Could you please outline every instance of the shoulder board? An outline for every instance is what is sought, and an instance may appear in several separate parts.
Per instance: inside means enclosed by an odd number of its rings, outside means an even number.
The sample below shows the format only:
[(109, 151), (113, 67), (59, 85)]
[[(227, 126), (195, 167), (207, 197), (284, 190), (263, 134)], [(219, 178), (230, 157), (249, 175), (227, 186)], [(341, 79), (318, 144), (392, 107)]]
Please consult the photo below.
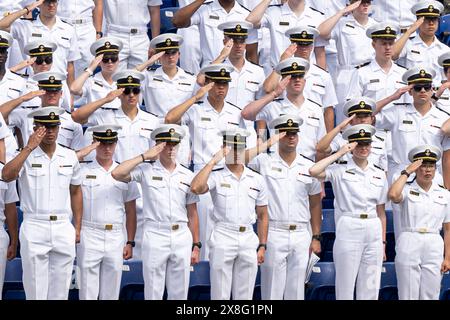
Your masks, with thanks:
[(251, 10), (250, 10), (244, 6), (240, 3), (239, 4), (241, 7), (249, 12), (251, 12)]
[(88, 164), (94, 162), (91, 160), (80, 160), (79, 163), (82, 164)]
[(270, 7), (280, 7), (284, 5), (280, 3), (281, 4), (274, 4), (267, 6)]
[(37, 18), (20, 18), (20, 20), (33, 21), (37, 20), (35, 19)]
[(384, 169), (381, 167), (375, 164), (373, 164), (374, 167), (384, 172)]
[(71, 112), (66, 110), (65, 111), (66, 113), (71, 114)]
[(212, 171), (214, 172), (215, 171), (219, 171), (224, 169), (224, 167), (220, 167), (222, 168), (213, 169)]
[(120, 164), (120, 162), (116, 161), (114, 161), (115, 163)]
[(349, 162), (345, 160), (338, 160), (334, 163), (339, 164), (346, 164)]
[(402, 105), (407, 106), (412, 104), (410, 103), (393, 103), (393, 105), (398, 106), (398, 105)]
[(411, 181), (407, 181), (406, 184), (411, 184), (416, 180), (416, 176), (414, 176), (414, 177)]
[(228, 101), (226, 101), (227, 103), (235, 107), (240, 110), (243, 110), (241, 108), (234, 104)]
[(110, 110), (114, 111), (118, 109), (114, 108), (106, 107), (102, 107), (99, 109), (106, 110)]
[(307, 99), (307, 100), (317, 105), (321, 108), (322, 108), (322, 105), (308, 98)]
[(256, 63), (249, 60), (246, 60), (252, 64), (260, 67), (263, 68), (261, 65)]
[(402, 68), (407, 69), (406, 67), (397, 63), (395, 63), (396, 65)]
[(366, 66), (370, 64), (370, 61), (359, 65), (354, 68), (359, 69)]
[(72, 150), (75, 150), (71, 148), (60, 143), (57, 144), (65, 148)]
[(415, 38), (417, 36), (413, 36), (409, 37), (409, 40), (411, 40)]
[(155, 66), (153, 65), (148, 67), (147, 66), (147, 71), (155, 71), (158, 67), (159, 66)]
[(299, 153), (300, 156), (314, 163), (316, 162), (310, 158), (303, 155), (304, 154)]
[(179, 165), (190, 171), (192, 170), (188, 169), (190, 168), (180, 163), (179, 164)]
[(72, 26), (72, 24), (68, 22), (63, 20), (64, 19), (60, 19), (62, 22)]
[(437, 106), (435, 106), (436, 108), (437, 109), (446, 114), (449, 116), (450, 116), (450, 113)]
[(438, 184), (439, 187), (444, 189), (444, 190), (450, 191), (450, 190), (447, 189), (447, 187), (446, 189), (444, 185)]
[(195, 76), (194, 73), (184, 70), (184, 72), (190, 75)]
[(384, 141), (384, 139), (376, 135), (374, 135), (375, 137), (381, 141)]
[(141, 162), (143, 163), (152, 164), (156, 162), (155, 160), (147, 160), (145, 161)]
[(312, 9), (312, 10), (317, 12), (321, 14), (322, 15), (324, 15), (324, 13), (319, 10), (312, 7), (309, 8)]
[(258, 174), (259, 174), (261, 173), (256, 170), (247, 166), (245, 167), (252, 171)]
[(315, 66), (324, 71), (328, 73), (329, 73), (329, 71), (316, 64), (314, 64)]
[(157, 115), (151, 112), (144, 109), (139, 109), (144, 112), (152, 115), (156, 117), (159, 117)]
[(273, 100), (274, 102), (277, 101), (275, 102), (281, 101), (285, 100), (283, 99), (285, 98), (277, 98)]
[(213, 1), (208, 2), (202, 4), (204, 5), (209, 5), (213, 3)]
[(203, 104), (204, 102), (205, 101), (201, 100), (194, 103), (195, 104)]
[[(24, 77), (26, 75), (22, 74), (9, 70), (10, 72), (21, 77)], [(26, 76), (28, 76), (27, 74)]]

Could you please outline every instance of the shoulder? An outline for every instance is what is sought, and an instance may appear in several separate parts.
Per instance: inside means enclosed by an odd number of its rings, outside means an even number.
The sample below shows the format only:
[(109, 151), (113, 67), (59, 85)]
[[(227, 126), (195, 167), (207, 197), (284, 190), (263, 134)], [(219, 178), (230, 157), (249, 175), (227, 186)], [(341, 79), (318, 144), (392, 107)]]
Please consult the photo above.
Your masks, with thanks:
[(355, 67), (357, 69), (359, 69), (363, 67), (367, 66), (372, 62), (370, 61), (363, 63)]
[(213, 169), (212, 172), (218, 172), (224, 169), (224, 167), (220, 167), (220, 168)]
[(311, 102), (314, 106), (319, 107), (321, 109), (322, 109), (322, 105), (319, 103), (315, 101), (308, 98), (307, 97), (307, 101)]
[(450, 116), (450, 113), (446, 111), (438, 106), (435, 105), (435, 108), (441, 112), (448, 116)]
[(235, 108), (236, 108), (241, 111), (242, 109), (236, 105), (228, 101), (226, 101), (227, 103)]
[(325, 13), (315, 8), (310, 6), (309, 8), (313, 11), (319, 13), (321, 15), (325, 15)]
[(60, 143), (57, 144), (63, 148), (63, 150), (70, 151), (68, 150), (73, 151), (75, 151), (73, 149)]
[(159, 117), (155, 114), (151, 112), (144, 109), (139, 109), (144, 113), (145, 117), (145, 118), (150, 119), (158, 118)]
[(373, 167), (378, 170), (382, 170), (380, 171), (384, 172), (384, 169), (376, 164), (373, 164)]
[(308, 157), (307, 157), (304, 155), (300, 153), (298, 154), (304, 159), (311, 163), (315, 163), (316, 162), (312, 159)]
[(246, 166), (247, 169), (259, 175), (260, 175), (260, 172), (250, 167)]
[(402, 69), (408, 70), (408, 68), (405, 68), (407, 67), (401, 65), (397, 63), (394, 63), (394, 65)]
[(281, 4), (272, 4), (267, 7), (271, 8), (281, 7), (284, 5), (280, 3)]
[(79, 160), (79, 163), (82, 164), (89, 164), (93, 162), (92, 160)]
[(316, 64), (312, 64), (316, 67), (318, 68), (316, 70), (320, 72), (320, 73), (324, 72), (323, 73), (329, 74), (329, 71)]

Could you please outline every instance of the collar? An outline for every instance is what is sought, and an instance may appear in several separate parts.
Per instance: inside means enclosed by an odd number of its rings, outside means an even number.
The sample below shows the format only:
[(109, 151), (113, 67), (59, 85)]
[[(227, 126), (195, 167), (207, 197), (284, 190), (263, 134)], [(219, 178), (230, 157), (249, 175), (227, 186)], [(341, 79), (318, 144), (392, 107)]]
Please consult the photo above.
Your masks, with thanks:
[(298, 165), (300, 166), (304, 166), (306, 164), (303, 162), (304, 158), (302, 157), (297, 153), (296, 152), (296, 157), (290, 167), (281, 157), (278, 151), (275, 151), (272, 155), (272, 159), (277, 162), (288, 168), (292, 168)]
[(296, 17), (296, 19), (301, 19), (307, 17), (313, 18), (313, 12), (311, 8), (306, 3), (304, 9), (304, 11), (299, 15), (301, 16), (296, 16), (295, 14), (289, 6), (288, 3), (288, 1), (286, 1), (281, 8), (281, 15), (291, 15)]
[(206, 112), (213, 112), (217, 114), (230, 113), (232, 114), (231, 108), (235, 108), (234, 107), (227, 105), (229, 104), (225, 101), (224, 100), (224, 105), (221, 111), (222, 112), (218, 112), (210, 103), (206, 96), (204, 100), (203, 99), (203, 104), (200, 106), (203, 111)]
[[(56, 148), (54, 154), (54, 156), (60, 157), (64, 158), (65, 156), (64, 147), (60, 146), (61, 145), (56, 144)], [(34, 154), (34, 156), (35, 158), (40, 157), (47, 156), (45, 152), (39, 146), (35, 149)], [(56, 157), (52, 157), (51, 161), (53, 161), (55, 158)]]
[(244, 178), (248, 177), (253, 178), (255, 174), (252, 170), (248, 169), (245, 165), (240, 180), (238, 180), (234, 174), (230, 171), (227, 165), (225, 165), (223, 171), (222, 170), (222, 175), (225, 177), (230, 176), (234, 179), (239, 181), (244, 179)]
[(411, 114), (416, 114), (416, 113), (422, 117), (423, 118), (425, 118), (429, 116), (433, 116), (433, 117), (437, 118), (441, 117), (440, 111), (432, 104), (431, 103), (431, 107), (429, 111), (423, 116), (421, 116), (419, 112), (417, 110), (413, 104), (409, 109), (407, 106), (406, 111), (406, 113)]
[(357, 166), (352, 156), (349, 156), (349, 158), (347, 164), (347, 169), (350, 170), (358, 171), (362, 173), (366, 173), (369, 169), (370, 170), (374, 169), (373, 163), (369, 160), (368, 159), (368, 164), (366, 168), (364, 170)]
[(153, 170), (160, 171), (167, 175), (172, 176), (173, 176), (179, 173), (182, 167), (178, 162), (177, 160), (176, 162), (176, 166), (173, 172), (169, 172), (161, 163), (159, 159), (153, 163), (152, 168)]
[(99, 81), (103, 84), (109, 87), (115, 87), (116, 83), (115, 81), (110, 85), (105, 79), (102, 74), (102, 72), (99, 72), (95, 74), (93, 78), (94, 80), (98, 80)]
[(243, 9), (237, 1), (235, 1), (235, 3), (233, 7), (228, 14), (223, 7), (220, 4), (218, 0), (214, 0), (211, 5), (211, 10), (214, 11), (221, 11), (224, 13), (228, 15), (232, 14), (234, 12), (240, 13), (244, 13), (245, 9), (244, 11)]
[[(244, 64), (240, 72), (239, 73), (235, 67), (235, 69), (232, 73), (242, 74), (246, 72), (253, 73), (252, 66), (252, 65), (245, 57), (244, 60)], [(233, 66), (233, 65), (230, 61), (228, 57), (223, 63), (226, 64)], [(233, 77), (232, 78), (233, 80)]]
[(41, 21), (40, 16), (39, 14), (33, 22), (36, 27), (45, 28), (49, 30), (51, 30), (54, 28), (64, 29), (65, 28), (67, 24), (65, 24), (58, 16), (54, 17), (56, 18), (56, 22), (52, 29), (51, 29), (42, 23), (42, 19)]
[(94, 158), (92, 163), (89, 164), (89, 167), (93, 169), (98, 169), (102, 171), (103, 172), (109, 173), (113, 171), (118, 165), (118, 163), (114, 161), (109, 169), (110, 170), (105, 170), (98, 162), (96, 159), (97, 158)]
[(433, 180), (432, 185), (429, 190), (428, 192), (427, 192), (418, 185), (417, 180), (416, 178), (413, 183), (410, 184), (410, 188), (416, 189), (418, 191), (423, 194), (429, 194), (433, 192), (444, 190), (437, 184), (435, 180)]
[[(116, 115), (115, 113), (116, 118), (124, 118), (129, 119), (127, 115), (124, 112), (121, 106), (117, 110)], [(139, 120), (141, 117), (143, 112), (137, 105), (136, 107), (138, 111), (138, 112), (133, 122)]]
[(159, 67), (154, 71), (153, 76), (158, 76), (165, 79), (170, 82), (176, 81), (177, 80), (181, 78), (184, 78), (186, 74), (182, 68), (178, 67), (177, 68), (177, 72), (174, 77), (173, 79), (170, 79), (166, 73), (164, 72), (162, 67)]

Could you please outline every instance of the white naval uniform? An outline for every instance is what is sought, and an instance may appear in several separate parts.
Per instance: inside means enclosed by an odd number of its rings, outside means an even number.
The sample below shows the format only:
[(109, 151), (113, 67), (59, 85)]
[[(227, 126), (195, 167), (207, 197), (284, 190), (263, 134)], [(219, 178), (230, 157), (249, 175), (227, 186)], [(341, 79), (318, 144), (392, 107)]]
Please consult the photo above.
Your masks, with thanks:
[(122, 228), (126, 217), (125, 203), (135, 200), (140, 197), (136, 183), (126, 183), (115, 180), (110, 174), (119, 164), (114, 162), (107, 171), (95, 160), (94, 161), (81, 165), (81, 183), (83, 195), (83, 211), (82, 226), (79, 245), (77, 247), (77, 265), (80, 269), (79, 288), (80, 300), (118, 300), (119, 296), (123, 261), (123, 252), (126, 240)]
[(449, 89), (445, 89), (445, 90), (439, 98), (439, 99), (436, 103), (435, 101), (435, 105), (446, 112), (450, 114), (450, 91)]
[(338, 103), (335, 89), (330, 73), (322, 68), (315, 64), (311, 64), (309, 69), (305, 76), (305, 81), (304, 96), (309, 99), (316, 102), (322, 106), (324, 112), (326, 108), (331, 106), (334, 108)]
[[(72, 215), (69, 185), (81, 185), (80, 166), (76, 155), (73, 150), (57, 145), (55, 151), (51, 159), (38, 147), (28, 156), (19, 174), (18, 182), (21, 193), (20, 206), (23, 212), (23, 222), (20, 229), (19, 236), (20, 241), (23, 273), (23, 283), (27, 300), (67, 300), (75, 255), (75, 229), (69, 220)], [(52, 217), (57, 217), (55, 221)]]
[[(187, 100), (193, 96), (196, 82), (196, 79), (193, 75), (186, 72), (181, 68), (177, 68), (177, 72), (171, 80), (160, 66), (160, 68), (147, 70), (144, 74), (145, 76), (144, 84), (142, 85), (143, 91), (143, 98), (145, 103), (145, 107), (147, 111), (157, 116), (164, 122), (164, 118), (171, 109)], [(188, 128), (184, 126), (187, 133), (181, 141), (177, 154), (177, 160), (184, 166), (189, 167), (190, 163), (190, 138)]]
[(334, 202), (336, 229), (336, 238), (333, 248), (333, 256), (336, 272), (336, 300), (353, 300), (356, 282), (356, 300), (377, 300), (379, 292), (383, 257), (382, 224), (376, 212), (376, 206), (386, 203), (387, 199), (388, 185), (385, 173), (370, 162), (364, 170), (359, 168), (351, 158), (347, 164), (335, 164), (330, 166), (325, 170), (326, 176), (325, 181), (331, 182), (335, 196)]
[[(81, 57), (79, 52), (77, 38), (74, 27), (69, 24), (64, 22), (56, 15), (56, 22), (51, 29), (44, 25), (39, 16), (34, 20), (24, 19), (16, 20), (11, 27), (11, 35), (18, 41), (22, 54), (22, 60), (28, 59), (28, 57), (24, 52), (24, 48), (29, 42), (42, 39), (47, 39), (56, 43), (58, 48), (53, 54), (53, 60), (52, 71), (67, 74), (67, 66), (68, 62), (72, 62), (80, 59)], [(28, 74), (32, 74), (33, 73), (30, 67)]]
[(372, 46), (372, 40), (366, 36), (366, 30), (377, 22), (369, 17), (367, 23), (364, 27), (358, 23), (352, 15), (349, 16), (341, 18), (331, 32), (331, 36), (336, 42), (338, 65), (338, 72), (335, 80), (337, 97), (339, 105), (336, 109), (336, 122), (339, 123), (344, 120), (343, 111), (343, 106), (348, 90), (352, 90), (348, 86), (355, 67), (371, 60), (376, 55)]
[[(190, 27), (184, 28), (179, 28), (176, 33), (181, 36), (185, 39), (190, 39), (184, 42), (179, 48), (180, 54), (180, 65), (182, 69), (192, 73), (195, 75), (200, 71), (200, 65), (202, 57), (202, 49), (200, 45), (200, 36), (199, 29), (197, 25), (191, 25)], [(179, 8), (183, 8), (193, 2), (193, 0), (178, 0)]]
[[(225, 101), (223, 108), (219, 114), (210, 104), (206, 96), (203, 101), (199, 101), (190, 108), (183, 116), (180, 124), (188, 126), (191, 139), (192, 159), (194, 166), (194, 172), (200, 171), (211, 159), (216, 152), (221, 149), (223, 142), (223, 138), (219, 133), (223, 130), (229, 128), (237, 128), (235, 127), (245, 128), (245, 124), (241, 115), (241, 109)], [(210, 193), (206, 193), (200, 196), (200, 200), (197, 206), (199, 214), (200, 240), (205, 245), (201, 251), (201, 260), (208, 260), (209, 253), (208, 240), (213, 227), (213, 223), (211, 217), (213, 206), (211, 199)]]
[[(88, 78), (83, 85), (82, 90), (82, 98), (86, 99), (86, 104), (105, 98), (110, 92), (117, 89), (116, 81), (110, 84), (106, 81), (101, 72), (99, 72), (94, 75)], [(103, 105), (101, 109), (119, 109), (121, 104), (120, 100), (117, 96), (114, 100)], [(93, 113), (98, 113), (101, 112), (97, 110)]]
[[(65, 147), (78, 151), (83, 148), (84, 144), (83, 130), (81, 125), (73, 121), (70, 114), (66, 111), (60, 115), (60, 120), (61, 124), (59, 127), (59, 131), (57, 139), (57, 142)], [(28, 114), (39, 109), (34, 106), (26, 106), (22, 107), (18, 107), (11, 113), (8, 118), (10, 125), (16, 127), (21, 131), (24, 145), (26, 145), (30, 136), (33, 132), (34, 122), (33, 118), (27, 118)]]
[(187, 205), (197, 203), (200, 199), (190, 191), (190, 186), (194, 173), (177, 163), (175, 170), (170, 173), (158, 160), (152, 164), (146, 161), (130, 172), (131, 181), (136, 181), (142, 186), (144, 202), (144, 233), (142, 245), (142, 254), (145, 300), (162, 300), (165, 286), (167, 287), (168, 300), (186, 300), (189, 286), (190, 270), (190, 262), (193, 238), (188, 225)]
[[(271, 45), (271, 64), (274, 68), (279, 62), (281, 55), (291, 43), (289, 37), (286, 37), (285, 32), (289, 29), (301, 25), (307, 25), (316, 28), (325, 20), (324, 14), (313, 8), (307, 5), (301, 15), (299, 16), (292, 12), (287, 2), (283, 4), (272, 5), (268, 7), (261, 21), (261, 28), (267, 27), (270, 31)], [(317, 47), (324, 47), (328, 42), (319, 37), (315, 41), (314, 45)]]
[[(231, 79), (226, 100), (243, 109), (248, 104), (258, 99), (262, 96), (262, 89), (265, 78), (264, 71), (262, 67), (253, 63), (252, 63), (245, 59), (244, 65), (239, 73), (236, 68), (230, 75)], [(246, 140), (246, 148), (252, 148), (256, 146), (257, 140), (257, 136), (253, 121), (244, 119), (246, 128), (251, 134)], [(228, 58), (224, 63), (232, 65)]]
[[(6, 204), (10, 204), (19, 201), (19, 198), (16, 189), (16, 185), (15, 181), (10, 182), (8, 183), (0, 179), (0, 244), (0, 292), (2, 292), (3, 288), (6, 267), (7, 259), (7, 252), (10, 242), (10, 238), (4, 227), (6, 217), (4, 213)], [(2, 170), (4, 166), (3, 163), (0, 163), (0, 170)], [(0, 294), (0, 300), (2, 298)]]
[[(194, 13), (190, 20), (190, 25), (197, 25), (200, 33), (200, 45), (202, 57), (201, 62), (201, 67), (208, 65), (218, 57), (223, 46), (224, 33), (216, 27), (223, 22), (232, 21), (244, 21), (250, 12), (236, 1), (233, 8), (227, 13), (223, 7), (219, 4), (218, 0), (213, 0), (213, 1), (205, 3)], [(255, 29), (251, 29), (249, 33), (246, 43), (250, 44), (257, 42), (257, 33)], [(185, 41), (186, 43), (190, 41)]]
[[(0, 104), (2, 104), (19, 97), (25, 93), (26, 89), (26, 82), (23, 78), (7, 69), (4, 76), (2, 80), (0, 80)], [(8, 161), (13, 158), (16, 152), (18, 145), (16, 140), (13, 134), (12, 127), (8, 128), (5, 123), (3, 116), (0, 116), (0, 139), (5, 138), (6, 160)], [(3, 130), (3, 129), (7, 129), (7, 132)]]
[(267, 187), (263, 177), (259, 174), (245, 167), (239, 180), (226, 166), (223, 168), (212, 172), (208, 179), (208, 185), (214, 207), (212, 216), (215, 226), (208, 241), (210, 249), (209, 256), (210, 265), (211, 295), (211, 300), (230, 300), (230, 292), (234, 300), (252, 300), (257, 271), (257, 249), (259, 242), (258, 237), (253, 230), (253, 225), (256, 220), (255, 206), (264, 206), (268, 205)]
[(147, 60), (149, 47), (148, 26), (150, 19), (149, 6), (161, 6), (162, 0), (103, 0), (104, 12), (104, 24), (106, 28), (106, 35), (118, 38), (123, 42), (123, 48), (119, 53), (120, 69), (131, 69)]
[[(324, 135), (325, 137), (326, 131), (322, 107), (313, 101), (306, 98), (304, 102), (299, 108), (291, 103), (288, 98), (283, 99), (276, 99), (264, 107), (256, 117), (256, 120), (264, 120), (268, 124), (275, 119), (282, 115), (289, 114), (297, 115), (303, 119), (303, 123), (300, 129), (300, 138), (297, 147), (297, 151), (309, 158), (314, 160), (316, 155), (316, 145)], [(270, 134), (272, 137), (275, 133), (275, 130), (270, 129)], [(274, 146), (270, 150), (275, 151)]]
[(409, 39), (406, 43), (398, 59), (399, 63), (409, 69), (418, 66), (428, 67), (432, 69), (436, 72), (436, 76), (433, 79), (433, 85), (438, 88), (441, 84), (441, 80), (446, 79), (443, 74), (443, 68), (438, 63), (438, 59), (442, 54), (450, 52), (450, 48), (441, 42), (435, 37), (433, 43), (429, 46), (423, 42), (423, 41), (417, 32), (415, 37)]
[(60, 0), (58, 3), (57, 15), (64, 21), (70, 24), (74, 27), (78, 42), (78, 49), (82, 58), (75, 61), (75, 78), (77, 78), (89, 64), (93, 58), (93, 57), (89, 49), (92, 43), (96, 42), (96, 30), (93, 23), (93, 11), (95, 7), (95, 3), (94, 0)]
[(450, 193), (434, 181), (428, 192), (424, 190), (415, 182), (406, 184), (402, 192), (402, 200), (399, 205), (400, 209), (400, 218), (403, 230), (396, 243), (396, 253), (395, 264), (397, 279), (399, 300), (438, 300), (440, 291), (442, 275), (440, 269), (443, 260), (444, 248), (443, 240), (439, 233), (443, 223), (450, 223)]
[(261, 265), (261, 296), (263, 300), (304, 300), (306, 270), (309, 258), (309, 249), (311, 241), (311, 235), (308, 229), (308, 225), (310, 221), (309, 196), (319, 194), (321, 190), (321, 185), (319, 181), (309, 175), (309, 169), (314, 163), (298, 153), (292, 164), (288, 165), (277, 153), (268, 154), (262, 153), (249, 163), (249, 167), (259, 171), (266, 181), (268, 189), (269, 230), (264, 264)]
[[(120, 125), (123, 128), (118, 131), (118, 140), (115, 152), (113, 158), (120, 163), (133, 158), (143, 153), (154, 146), (154, 142), (150, 137), (152, 131), (160, 124), (160, 120), (155, 116), (142, 110), (137, 106), (138, 112), (136, 117), (132, 120), (125, 115), (122, 108), (116, 109), (99, 109), (89, 117), (88, 122), (89, 126), (108, 124), (112, 123)], [(136, 246), (133, 251), (133, 259), (141, 260), (141, 250), (143, 225), (142, 196), (142, 191), (139, 185), (138, 186), (141, 197), (136, 202), (137, 226), (135, 238)], [(90, 159), (88, 156), (84, 158)]]
[(410, 26), (417, 20), (416, 15), (411, 12), (411, 8), (422, 0), (394, 0), (396, 1), (388, 0), (373, 0), (371, 9), (372, 13), (372, 18), (379, 22), (384, 22), (388, 21), (395, 24), (399, 26), (401, 30), (406, 29)]

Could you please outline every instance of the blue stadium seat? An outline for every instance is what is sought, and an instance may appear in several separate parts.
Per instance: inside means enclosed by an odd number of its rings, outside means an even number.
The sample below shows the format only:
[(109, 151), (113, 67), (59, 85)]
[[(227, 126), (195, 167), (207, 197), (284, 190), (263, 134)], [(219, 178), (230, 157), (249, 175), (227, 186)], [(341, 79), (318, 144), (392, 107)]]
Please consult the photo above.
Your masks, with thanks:
[(144, 285), (142, 267), (142, 261), (125, 261), (123, 269), (121, 283), (121, 287), (120, 291), (119, 300), (144, 300)]
[(448, 15), (441, 16), (440, 19), (438, 30), (436, 31), (436, 35), (439, 39), (441, 41), (447, 45), (449, 45), (450, 43), (450, 14), (446, 14)]
[(23, 288), (22, 279), (22, 264), (20, 258), (16, 258), (7, 262), (6, 266), (5, 277), (2, 296), (2, 300), (25, 300), (25, 293)]
[(334, 263), (330, 262), (318, 262), (313, 268), (313, 270), (309, 282), (307, 283), (305, 297), (306, 300), (335, 300), (335, 272)]
[(162, 8), (160, 11), (161, 27), (160, 32), (161, 34), (166, 33), (176, 33), (177, 29), (172, 23), (172, 19), (175, 13), (179, 8), (177, 7), (169, 7), (165, 8)]
[(321, 236), (322, 234), (321, 249), (322, 251), (320, 257), (322, 262), (333, 262), (333, 256), (332, 252), (335, 239), (335, 228), (334, 213), (334, 209), (322, 209), (322, 217)]
[(398, 300), (398, 293), (396, 275), (394, 262), (385, 262), (383, 265), (379, 295), (379, 300)]
[(441, 287), (440, 300), (445, 300), (449, 301), (450, 299), (450, 273), (448, 270), (445, 274), (444, 272), (443, 278), (441, 283)]
[(190, 274), (190, 279), (188, 296), (188, 300), (210, 300), (210, 270), (208, 261), (202, 261), (197, 264), (193, 266), (193, 270)]
[(253, 296), (253, 300), (261, 300), (261, 272), (259, 266), (258, 269), (255, 285)]
[(386, 210), (386, 254), (387, 262), (394, 262), (396, 253), (395, 250), (395, 238), (393, 222), (393, 214), (392, 210)]
[(161, 9), (171, 7), (178, 7), (178, 4), (176, 0), (162, 0), (162, 5), (160, 7)]

